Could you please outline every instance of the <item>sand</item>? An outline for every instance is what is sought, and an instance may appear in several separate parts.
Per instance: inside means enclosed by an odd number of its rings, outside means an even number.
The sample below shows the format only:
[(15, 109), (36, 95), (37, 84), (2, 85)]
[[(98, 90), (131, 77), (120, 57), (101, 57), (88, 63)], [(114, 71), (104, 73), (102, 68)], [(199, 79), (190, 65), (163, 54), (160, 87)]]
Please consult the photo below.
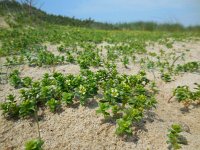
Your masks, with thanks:
[(6, 22), (4, 18), (0, 16), (0, 28), (9, 28), (9, 26)]

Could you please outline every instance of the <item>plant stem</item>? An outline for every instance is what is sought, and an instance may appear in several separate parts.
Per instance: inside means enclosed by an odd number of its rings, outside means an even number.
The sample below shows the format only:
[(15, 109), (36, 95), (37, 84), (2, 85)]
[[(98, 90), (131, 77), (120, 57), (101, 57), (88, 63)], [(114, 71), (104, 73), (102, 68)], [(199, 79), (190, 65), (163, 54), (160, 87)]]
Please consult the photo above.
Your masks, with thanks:
[(35, 120), (37, 125), (38, 135), (39, 139), (41, 139), (40, 129), (39, 125), (38, 116), (37, 112), (39, 111), (35, 111), (34, 113), (35, 117)]
[(168, 100), (168, 103), (170, 103), (170, 100), (175, 96), (171, 96)]

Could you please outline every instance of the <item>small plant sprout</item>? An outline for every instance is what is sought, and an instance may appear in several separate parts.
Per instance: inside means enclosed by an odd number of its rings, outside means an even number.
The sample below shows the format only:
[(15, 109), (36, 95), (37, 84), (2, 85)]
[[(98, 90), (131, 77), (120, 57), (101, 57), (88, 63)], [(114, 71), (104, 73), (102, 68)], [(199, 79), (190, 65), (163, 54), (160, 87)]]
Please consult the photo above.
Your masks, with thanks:
[(168, 73), (164, 73), (161, 75), (161, 79), (166, 82), (171, 82), (172, 80), (171, 75)]
[(121, 61), (122, 61), (123, 64), (125, 68), (129, 68), (128, 67), (127, 65), (129, 64), (129, 58), (126, 56), (124, 56)]
[(188, 143), (186, 138), (179, 134), (183, 131), (181, 125), (177, 124), (173, 124), (169, 130), (168, 131), (167, 137), (168, 137), (167, 143), (170, 144), (169, 147), (170, 149), (177, 150), (181, 148), (181, 147), (180, 143), (181, 144), (187, 145)]
[(38, 138), (39, 139), (34, 139), (29, 141), (25, 143), (25, 150), (43, 150), (42, 145), (43, 147), (44, 141), (43, 140)]

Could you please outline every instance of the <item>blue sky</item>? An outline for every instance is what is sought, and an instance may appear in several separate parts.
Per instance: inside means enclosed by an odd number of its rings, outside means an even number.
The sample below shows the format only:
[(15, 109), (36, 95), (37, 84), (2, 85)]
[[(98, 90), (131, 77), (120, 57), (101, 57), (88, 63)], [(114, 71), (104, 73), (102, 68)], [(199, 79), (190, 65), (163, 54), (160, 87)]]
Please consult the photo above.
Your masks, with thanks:
[(83, 19), (85, 19), (90, 17), (97, 21), (113, 23), (120, 22), (148, 21), (153, 21), (161, 23), (165, 22), (168, 23), (180, 23), (186, 25), (186, 26), (191, 25), (200, 25), (200, 0), (37, 0), (38, 4), (36, 5), (48, 13), (67, 16)]

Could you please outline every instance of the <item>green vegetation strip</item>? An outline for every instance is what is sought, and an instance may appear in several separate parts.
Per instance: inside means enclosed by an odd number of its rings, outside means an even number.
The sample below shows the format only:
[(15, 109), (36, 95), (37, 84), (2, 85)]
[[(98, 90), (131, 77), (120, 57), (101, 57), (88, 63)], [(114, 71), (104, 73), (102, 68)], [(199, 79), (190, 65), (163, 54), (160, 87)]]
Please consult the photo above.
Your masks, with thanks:
[[(103, 115), (107, 119), (113, 119), (117, 121), (117, 126), (116, 133), (120, 135), (127, 134), (132, 134), (132, 128), (133, 122), (138, 122), (143, 118), (145, 111), (155, 107), (156, 101), (154, 97), (155, 91), (150, 82), (145, 76), (145, 72), (143, 71), (136, 75), (122, 75), (117, 72), (115, 66), (107, 63), (107, 67), (94, 73), (87, 69), (82, 70), (80, 75), (65, 75), (56, 72), (51, 75), (46, 73), (41, 80), (36, 81), (32, 81), (32, 79), (27, 77), (23, 78), (20, 78), (19, 72), (15, 71), (10, 74), (10, 83), (16, 88), (27, 87), (20, 90), (20, 99), (15, 100), (15, 95), (9, 95), (4, 103), (1, 103), (0, 107), (3, 111), (4, 117), (19, 118), (25, 118), (33, 116), (35, 112), (39, 110), (39, 108), (47, 106), (51, 112), (57, 112), (60, 108), (62, 104), (70, 106), (76, 103), (86, 106), (88, 102), (91, 98), (95, 98), (98, 102), (99, 108), (98, 106), (97, 112)], [(101, 94), (104, 96), (102, 98), (98, 98), (97, 94)]]

